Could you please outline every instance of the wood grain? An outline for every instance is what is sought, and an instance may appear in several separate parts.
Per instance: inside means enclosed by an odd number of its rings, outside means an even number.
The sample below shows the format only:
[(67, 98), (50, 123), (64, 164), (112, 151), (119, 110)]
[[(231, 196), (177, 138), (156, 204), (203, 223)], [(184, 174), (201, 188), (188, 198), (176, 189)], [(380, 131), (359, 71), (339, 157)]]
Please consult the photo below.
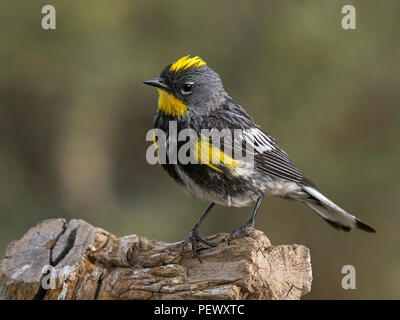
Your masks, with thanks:
[[(309, 249), (301, 245), (285, 245), (273, 246), (263, 232), (256, 230), (250, 232), (249, 236), (236, 239), (228, 247), (227, 242), (228, 234), (217, 234), (206, 238), (217, 247), (209, 248), (199, 244), (203, 264), (193, 257), (190, 246), (186, 248), (181, 256), (182, 242), (168, 243), (132, 235), (119, 238), (104, 230), (93, 226), (82, 220), (51, 219), (43, 221), (28, 231), (20, 240), (10, 243), (1, 262), (0, 277), (0, 299), (57, 299), (61, 300), (78, 299), (299, 299), (311, 290), (312, 274)], [(48, 274), (42, 270), (52, 270)], [(53, 281), (49, 282), (50, 274)], [(49, 283), (54, 285), (48, 288)]]

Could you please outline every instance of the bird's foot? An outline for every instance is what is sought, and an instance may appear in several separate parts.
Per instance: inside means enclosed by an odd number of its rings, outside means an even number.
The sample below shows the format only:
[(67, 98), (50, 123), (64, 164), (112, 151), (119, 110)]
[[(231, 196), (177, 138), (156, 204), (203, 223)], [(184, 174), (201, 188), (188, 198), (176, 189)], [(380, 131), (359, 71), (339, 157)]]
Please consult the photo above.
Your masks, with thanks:
[(196, 242), (201, 242), (211, 247), (215, 247), (215, 245), (206, 240), (199, 235), (198, 227), (194, 227), (190, 232), (188, 238), (184, 241), (181, 252), (181, 257), (186, 246), (190, 243), (192, 248), (192, 251), (195, 257), (202, 263), (202, 261), (198, 253)]
[(240, 235), (245, 235), (247, 238), (249, 235), (249, 231), (254, 229), (254, 222), (250, 221), (249, 222), (242, 226), (232, 231), (228, 239), (228, 244), (229, 246), (232, 240), (233, 240)]

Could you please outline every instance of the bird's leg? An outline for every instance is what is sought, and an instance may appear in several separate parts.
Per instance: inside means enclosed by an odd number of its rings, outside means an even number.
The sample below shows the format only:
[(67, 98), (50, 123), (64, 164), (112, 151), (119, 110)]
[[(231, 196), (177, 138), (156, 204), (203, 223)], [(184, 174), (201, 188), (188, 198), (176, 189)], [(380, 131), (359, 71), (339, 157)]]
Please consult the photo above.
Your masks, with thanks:
[(214, 207), (215, 203), (211, 203), (197, 222), (191, 230), (189, 234), (189, 236), (184, 242), (182, 247), (181, 254), (182, 255), (185, 248), (187, 244), (191, 243), (192, 249), (192, 251), (195, 257), (202, 263), (202, 261), (199, 256), (197, 250), (196, 241), (200, 241), (209, 246), (213, 247), (215, 246), (200, 236), (199, 233), (198, 229), (202, 222), (209, 213), (213, 207)]
[(255, 218), (263, 198), (263, 196), (260, 196), (257, 201), (253, 211), (252, 217), (250, 219), (246, 224), (231, 232), (231, 233), (228, 239), (228, 245), (230, 245), (231, 241), (239, 235), (242, 234), (246, 234), (244, 235), (248, 236), (249, 230), (254, 228), (255, 220)]

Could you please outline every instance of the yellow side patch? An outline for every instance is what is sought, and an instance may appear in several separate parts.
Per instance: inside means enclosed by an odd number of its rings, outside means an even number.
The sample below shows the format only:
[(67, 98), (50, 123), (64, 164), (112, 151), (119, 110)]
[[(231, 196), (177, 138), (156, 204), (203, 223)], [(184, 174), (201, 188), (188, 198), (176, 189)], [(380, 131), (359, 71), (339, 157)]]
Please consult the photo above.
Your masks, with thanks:
[(194, 154), (197, 158), (197, 163), (204, 164), (208, 166), (214, 170), (220, 172), (224, 172), (219, 168), (217, 168), (214, 164), (221, 165), (231, 170), (235, 170), (240, 169), (240, 167), (236, 160), (230, 156), (226, 154), (219, 148), (213, 145), (210, 141), (208, 137), (202, 136), (200, 140), (199, 138), (197, 145), (196, 144)]
[(158, 91), (159, 96), (158, 105), (158, 109), (165, 113), (167, 115), (176, 116), (174, 117), (182, 116), (186, 112), (187, 108), (183, 101), (177, 98), (172, 94), (167, 92), (167, 91), (161, 89), (157, 89)]
[(159, 149), (157, 142), (157, 138), (155, 134), (155, 132), (153, 129), (153, 141), (155, 148), (155, 152), (158, 157), (158, 147)]
[(198, 56), (194, 57), (191, 57), (188, 55), (181, 58), (172, 64), (170, 68), (170, 71), (179, 72), (190, 69), (198, 68), (202, 66), (206, 65), (206, 62), (199, 57)]

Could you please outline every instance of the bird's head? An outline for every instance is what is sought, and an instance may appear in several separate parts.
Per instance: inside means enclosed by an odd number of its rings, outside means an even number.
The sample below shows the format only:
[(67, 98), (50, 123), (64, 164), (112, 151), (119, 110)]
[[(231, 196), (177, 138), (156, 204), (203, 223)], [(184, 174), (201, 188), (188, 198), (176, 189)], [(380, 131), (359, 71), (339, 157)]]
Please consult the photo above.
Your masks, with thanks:
[(159, 78), (143, 81), (145, 84), (153, 86), (157, 88), (159, 95), (158, 108), (167, 115), (178, 117), (184, 116), (188, 112), (204, 113), (219, 104), (219, 102), (226, 94), (219, 75), (208, 66), (205, 61), (198, 57), (184, 56), (175, 62), (165, 67)]

